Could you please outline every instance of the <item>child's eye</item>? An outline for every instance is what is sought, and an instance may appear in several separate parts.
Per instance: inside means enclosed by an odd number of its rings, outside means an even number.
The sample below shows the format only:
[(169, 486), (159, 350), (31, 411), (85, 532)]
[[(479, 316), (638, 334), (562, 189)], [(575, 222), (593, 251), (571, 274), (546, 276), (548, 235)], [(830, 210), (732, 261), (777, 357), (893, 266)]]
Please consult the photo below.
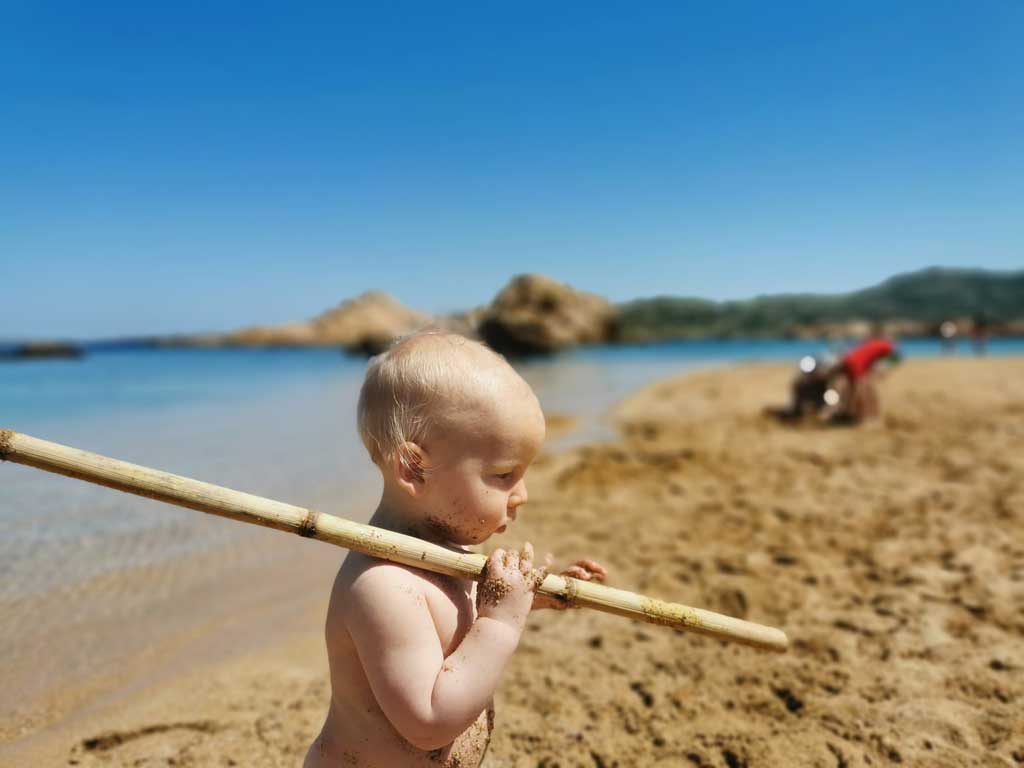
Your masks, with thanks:
[(515, 472), (511, 472), (500, 473), (496, 475), (497, 478), (503, 480), (510, 480), (513, 476)]

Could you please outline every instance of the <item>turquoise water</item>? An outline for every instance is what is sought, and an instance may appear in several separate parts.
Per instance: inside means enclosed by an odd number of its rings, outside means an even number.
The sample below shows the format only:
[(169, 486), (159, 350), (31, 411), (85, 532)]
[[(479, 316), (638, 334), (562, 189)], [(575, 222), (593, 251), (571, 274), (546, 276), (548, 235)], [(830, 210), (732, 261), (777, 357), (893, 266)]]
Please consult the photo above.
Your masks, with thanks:
[(81, 360), (56, 359), (0, 364), (0, 421), (11, 426), (51, 423), (55, 421), (86, 418), (202, 404), (229, 405), (243, 399), (263, 396), (289, 386), (360, 375), (365, 362), (328, 349), (233, 350), (192, 349), (134, 350), (93, 351)]
[[(340, 384), (362, 375), (366, 361), (328, 349), (179, 349), (94, 351), (82, 360), (50, 360), (0, 364), (0, 425), (24, 431), (98, 418), (116, 418), (176, 408), (183, 418), (191, 418), (190, 409), (212, 406), (230, 408), (242, 401), (274, 397), (283, 392)], [(552, 381), (551, 371), (585, 367), (629, 382), (645, 377), (640, 368), (653, 371), (652, 378), (662, 371), (750, 360), (796, 360), (802, 355), (824, 350), (825, 344), (798, 340), (761, 341), (729, 340), (667, 342), (658, 344), (583, 348), (555, 356), (517, 364), (528, 376), (535, 374), (544, 382)], [(908, 357), (945, 354), (937, 341), (913, 340), (901, 344)], [(991, 340), (988, 355), (1024, 355), (1024, 339)], [(959, 354), (970, 354), (967, 343), (960, 343)], [(560, 393), (552, 390), (544, 393), (558, 400)]]

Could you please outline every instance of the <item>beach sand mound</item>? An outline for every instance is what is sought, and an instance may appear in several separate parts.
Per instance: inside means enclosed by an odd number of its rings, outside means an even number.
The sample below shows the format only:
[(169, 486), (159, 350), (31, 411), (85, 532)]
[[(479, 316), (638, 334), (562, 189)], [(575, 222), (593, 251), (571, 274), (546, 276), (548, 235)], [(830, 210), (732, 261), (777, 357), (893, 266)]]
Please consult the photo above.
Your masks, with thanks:
[[(628, 400), (616, 412), (623, 439), (542, 457), (531, 474), (530, 503), (503, 546), (527, 539), (565, 561), (592, 556), (609, 566), (612, 585), (784, 628), (793, 644), (788, 654), (775, 655), (589, 611), (545, 612), (532, 616), (498, 694), (498, 727), (485, 765), (527, 767), (696, 766), (1015, 766), (1024, 759), (1024, 360), (936, 361), (907, 361), (882, 386), (887, 413), (880, 423), (860, 428), (788, 428), (759, 416), (762, 405), (784, 399), (790, 371), (781, 366), (746, 366), (659, 382)], [(295, 766), (320, 724), (328, 695), (321, 637), (314, 630), (290, 642), (178, 680), (64, 747), (69, 765)]]
[(493, 751), (509, 765), (859, 766), (897, 764), (931, 766), (1024, 764), (1024, 432), (1024, 361), (908, 362), (882, 385), (888, 412), (882, 423), (857, 429), (787, 428), (758, 415), (766, 400), (784, 398), (790, 371), (773, 365), (710, 372), (655, 384), (620, 406), (616, 414), (625, 436), (618, 444), (584, 448), (547, 462), (519, 534), (558, 548), (566, 556), (586, 555), (607, 562), (615, 585), (785, 628), (793, 648), (781, 657), (592, 613), (540, 616), (531, 624), (503, 688)]

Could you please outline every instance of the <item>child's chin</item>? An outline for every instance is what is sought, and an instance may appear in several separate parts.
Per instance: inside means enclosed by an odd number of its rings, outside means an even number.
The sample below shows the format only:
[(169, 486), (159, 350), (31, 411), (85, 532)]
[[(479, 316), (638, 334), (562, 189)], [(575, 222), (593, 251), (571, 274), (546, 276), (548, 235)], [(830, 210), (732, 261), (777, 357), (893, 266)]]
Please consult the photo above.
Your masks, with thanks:
[(481, 544), (487, 540), (491, 534), (465, 534), (456, 538), (454, 537), (450, 540), (452, 544), (455, 544), (459, 546), (475, 546)]

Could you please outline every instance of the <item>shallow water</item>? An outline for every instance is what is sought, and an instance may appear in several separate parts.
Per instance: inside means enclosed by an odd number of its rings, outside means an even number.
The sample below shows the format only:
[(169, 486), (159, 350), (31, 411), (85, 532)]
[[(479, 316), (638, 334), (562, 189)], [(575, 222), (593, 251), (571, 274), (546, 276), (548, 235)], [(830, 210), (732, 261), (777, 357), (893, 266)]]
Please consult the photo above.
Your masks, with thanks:
[[(0, 426), (137, 463), (358, 520), (366, 520), (379, 490), (379, 480), (355, 433), (355, 403), (366, 362), (328, 350), (128, 350), (93, 352), (81, 361), (53, 360), (0, 365)], [(282, 586), (310, 550), (308, 542), (7, 463), (0, 467), (0, 644), (6, 685), (0, 688), (0, 719), (50, 690), (115, 667), (121, 659), (145, 652), (172, 625), (177, 632), (209, 619), (219, 593), (241, 589), (242, 574), (264, 574), (266, 591)], [(683, 371), (744, 360), (792, 360), (822, 347), (802, 341), (673, 342), (635, 347), (591, 348), (517, 364), (548, 412), (576, 416), (580, 426), (553, 449), (612, 436), (604, 417), (611, 405), (647, 382)], [(989, 354), (1024, 354), (1024, 340), (992, 342)], [(937, 342), (904, 343), (908, 356), (939, 355)], [(315, 557), (329, 564), (338, 557), (317, 549)], [(767, 400), (784, 400), (782, 392), (767, 394)]]

